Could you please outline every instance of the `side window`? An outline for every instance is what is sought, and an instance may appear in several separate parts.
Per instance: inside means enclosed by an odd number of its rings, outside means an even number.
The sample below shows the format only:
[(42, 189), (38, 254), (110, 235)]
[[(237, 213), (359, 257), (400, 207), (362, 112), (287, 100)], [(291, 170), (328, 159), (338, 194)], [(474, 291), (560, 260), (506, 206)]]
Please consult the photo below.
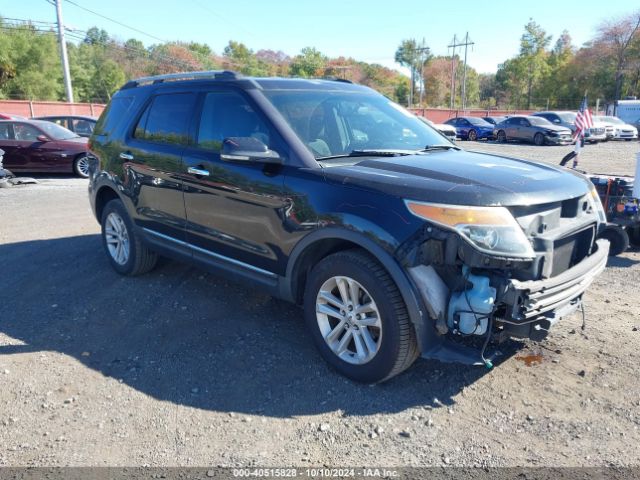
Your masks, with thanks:
[(463, 126), (466, 127), (470, 126), (470, 122), (465, 119), (459, 119), (458, 124), (459, 126)]
[(187, 93), (162, 94), (155, 97), (149, 105), (139, 121), (134, 133), (134, 137), (157, 143), (184, 145), (188, 143), (188, 133), (189, 123), (195, 102), (195, 94)]
[(67, 120), (62, 118), (52, 118), (47, 121), (49, 121), (55, 123), (65, 128), (68, 128)]
[(240, 94), (232, 92), (208, 92), (205, 98), (198, 131), (197, 142), (198, 147), (218, 152), (221, 150), (223, 139), (230, 137), (253, 137), (270, 147), (271, 139), (269, 130), (260, 117)]
[(26, 141), (36, 141), (38, 136), (41, 135), (41, 132), (35, 128), (29, 125), (23, 124), (14, 124), (14, 130), (15, 140)]
[(0, 140), (8, 140), (12, 139), (11, 137), (10, 128), (10, 124), (8, 123), (0, 123)]
[(527, 119), (521, 118), (519, 122), (521, 126), (528, 127), (529, 125), (529, 123)]
[(109, 135), (113, 130), (125, 116), (134, 101), (132, 97), (119, 97), (113, 98), (101, 115), (94, 129), (96, 135)]
[(94, 123), (87, 120), (81, 119), (73, 119), (71, 120), (73, 127), (73, 131), (78, 134), (83, 134), (90, 135), (92, 132), (94, 127)]

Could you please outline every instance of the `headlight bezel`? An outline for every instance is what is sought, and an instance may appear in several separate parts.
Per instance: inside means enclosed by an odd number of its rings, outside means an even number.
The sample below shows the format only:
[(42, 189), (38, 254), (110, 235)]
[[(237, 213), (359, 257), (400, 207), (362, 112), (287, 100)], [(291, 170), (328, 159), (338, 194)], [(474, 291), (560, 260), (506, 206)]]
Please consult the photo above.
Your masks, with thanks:
[[(415, 216), (450, 231), (454, 232), (473, 248), (485, 254), (502, 258), (512, 258), (520, 260), (531, 260), (535, 259), (536, 254), (530, 241), (512, 214), (505, 206), (472, 206), (432, 203), (405, 199), (404, 203), (410, 213)], [(520, 251), (497, 249), (491, 249), (479, 242), (481, 231), (485, 231), (485, 238), (492, 236), (489, 232), (502, 237), (508, 244), (520, 246)], [(496, 248), (500, 241), (499, 237), (496, 243)], [(473, 230), (476, 234), (474, 240)]]

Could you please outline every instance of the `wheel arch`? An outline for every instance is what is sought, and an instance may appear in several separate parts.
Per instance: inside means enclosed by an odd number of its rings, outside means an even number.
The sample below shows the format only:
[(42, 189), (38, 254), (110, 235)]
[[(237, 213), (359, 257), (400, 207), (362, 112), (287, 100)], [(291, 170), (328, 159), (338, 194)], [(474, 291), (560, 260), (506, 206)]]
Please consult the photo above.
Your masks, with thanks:
[(121, 199), (115, 189), (108, 185), (103, 185), (97, 190), (95, 198), (95, 214), (99, 223), (102, 217), (102, 213), (106, 204), (110, 201), (114, 199)]
[(384, 267), (398, 287), (417, 335), (419, 345), (422, 347), (423, 333), (430, 330), (425, 323), (429, 321), (426, 309), (423, 304), (412, 281), (394, 257), (386, 250), (365, 234), (354, 231), (337, 228), (326, 228), (315, 232), (308, 235), (296, 245), (289, 259), (282, 295), (298, 304), (302, 303), (306, 280), (308, 273), (313, 266), (327, 256), (340, 251), (358, 248), (368, 253)]

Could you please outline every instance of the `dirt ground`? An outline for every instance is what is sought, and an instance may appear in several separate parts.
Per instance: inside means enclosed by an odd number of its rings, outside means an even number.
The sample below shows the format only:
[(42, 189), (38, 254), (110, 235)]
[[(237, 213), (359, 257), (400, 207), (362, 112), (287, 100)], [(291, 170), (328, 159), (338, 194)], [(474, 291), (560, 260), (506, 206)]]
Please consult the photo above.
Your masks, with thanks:
[[(335, 466), (639, 466), (640, 433), (640, 311), (638, 304), (640, 253), (637, 249), (610, 260), (608, 267), (591, 288), (586, 298), (587, 328), (583, 333), (579, 316), (564, 319), (543, 343), (510, 344), (493, 370), (420, 360), (407, 372), (380, 386), (357, 385), (332, 372), (316, 353), (296, 307), (197, 269), (167, 261), (145, 277), (121, 278), (108, 265), (87, 200), (86, 180), (51, 176), (35, 186), (0, 189), (0, 466)], [(632, 175), (638, 142), (588, 146), (580, 164), (591, 170)], [(462, 146), (556, 163), (570, 148), (466, 143)]]

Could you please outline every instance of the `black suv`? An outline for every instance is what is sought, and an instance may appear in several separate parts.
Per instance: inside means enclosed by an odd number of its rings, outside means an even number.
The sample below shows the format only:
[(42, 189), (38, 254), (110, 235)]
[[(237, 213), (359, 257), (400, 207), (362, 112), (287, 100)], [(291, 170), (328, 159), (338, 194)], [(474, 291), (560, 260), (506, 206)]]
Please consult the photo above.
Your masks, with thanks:
[(94, 155), (89, 188), (92, 209), (101, 225), (104, 247), (112, 267), (123, 275), (137, 275), (153, 269), (158, 254), (189, 261), (232, 278), (251, 281), (278, 297), (303, 305), (306, 324), (322, 356), (342, 374), (362, 382), (381, 382), (407, 369), (418, 356), (488, 366), (497, 343), (510, 337), (541, 339), (555, 322), (579, 308), (584, 291), (605, 266), (609, 243), (595, 239), (605, 220), (601, 204), (589, 181), (575, 172), (515, 159), (465, 152), (398, 105), (370, 89), (339, 80), (249, 78), (227, 71), (166, 75), (130, 81), (116, 93), (97, 124), (89, 145)]

